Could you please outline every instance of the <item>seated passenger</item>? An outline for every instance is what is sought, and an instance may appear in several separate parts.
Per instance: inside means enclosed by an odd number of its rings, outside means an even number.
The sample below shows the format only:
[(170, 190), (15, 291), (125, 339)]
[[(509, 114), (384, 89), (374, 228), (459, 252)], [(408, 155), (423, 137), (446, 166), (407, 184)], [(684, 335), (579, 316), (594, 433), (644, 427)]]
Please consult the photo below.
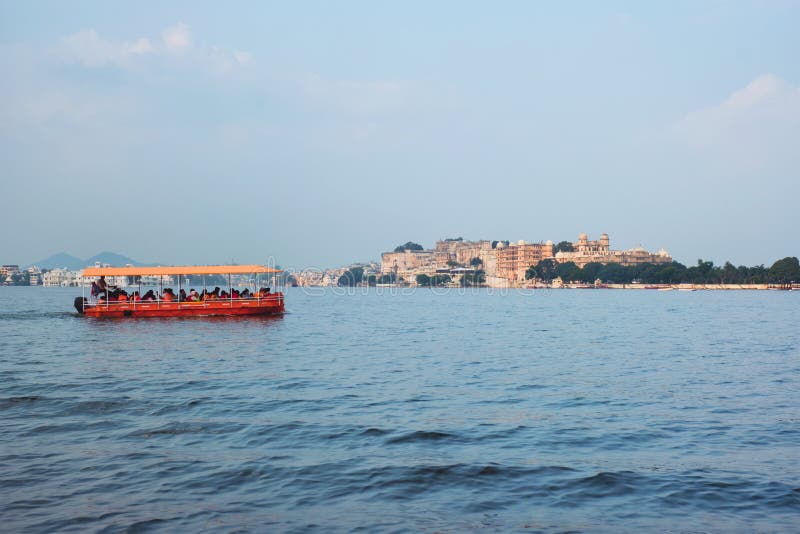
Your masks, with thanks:
[(199, 301), (200, 299), (200, 294), (193, 288), (189, 291), (188, 300), (193, 302), (195, 301)]
[(232, 289), (231, 294), (231, 298), (234, 299), (238, 299), (240, 298), (240, 294), (238, 290), (234, 289)]
[(154, 296), (154, 292), (151, 288), (151, 290), (147, 291), (143, 297), (142, 296), (142, 301), (155, 301), (156, 299), (155, 294)]
[(127, 302), (128, 298), (127, 295), (124, 294), (124, 292), (120, 292), (117, 297), (117, 301), (122, 302)]
[(219, 296), (220, 299), (228, 299), (230, 295), (225, 291), (223, 289)]
[(179, 301), (186, 301), (187, 299), (187, 295), (184, 289), (180, 289), (179, 296)]
[(245, 288), (240, 294), (240, 298), (246, 299), (251, 297), (251, 292), (250, 294), (249, 288)]
[(171, 288), (165, 288), (162, 296), (162, 300), (169, 302), (176, 300), (176, 297)]

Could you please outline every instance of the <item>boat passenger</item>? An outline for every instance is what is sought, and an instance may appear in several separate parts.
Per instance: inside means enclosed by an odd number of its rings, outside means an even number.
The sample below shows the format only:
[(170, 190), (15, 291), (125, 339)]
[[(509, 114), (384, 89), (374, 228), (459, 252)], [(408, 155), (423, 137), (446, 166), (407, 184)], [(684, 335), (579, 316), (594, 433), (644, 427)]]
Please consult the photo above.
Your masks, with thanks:
[(219, 299), (220, 297), (220, 289), (219, 287), (215, 287), (213, 291), (209, 292), (207, 291), (209, 290), (204, 290), (204, 292), (202, 300), (212, 300)]
[(142, 296), (142, 301), (153, 301), (157, 300), (152, 289), (148, 291), (147, 291), (143, 297)]
[(169, 302), (176, 300), (176, 296), (171, 288), (166, 288), (163, 293), (162, 300)]
[(123, 292), (120, 292), (117, 297), (117, 301), (122, 302), (127, 302), (128, 298)]
[(220, 299), (227, 299), (231, 296), (225, 291), (223, 289), (219, 296)]
[(184, 289), (180, 289), (179, 296), (179, 301), (186, 301), (187, 299), (187, 295)]
[(191, 288), (188, 297), (187, 301), (188, 300), (193, 302), (195, 301), (199, 301), (200, 299), (200, 294), (193, 288)]
[(251, 294), (249, 290), (249, 288), (245, 288), (240, 294), (240, 298), (247, 299), (247, 298), (251, 298)]
[(104, 292), (108, 290), (108, 288), (107, 284), (105, 280), (105, 276), (103, 275), (104, 276), (100, 276), (96, 283), (98, 287), (98, 289), (102, 292)]
[(239, 299), (240, 297), (240, 293), (238, 290), (234, 289), (232, 289), (231, 294), (231, 298), (234, 299)]

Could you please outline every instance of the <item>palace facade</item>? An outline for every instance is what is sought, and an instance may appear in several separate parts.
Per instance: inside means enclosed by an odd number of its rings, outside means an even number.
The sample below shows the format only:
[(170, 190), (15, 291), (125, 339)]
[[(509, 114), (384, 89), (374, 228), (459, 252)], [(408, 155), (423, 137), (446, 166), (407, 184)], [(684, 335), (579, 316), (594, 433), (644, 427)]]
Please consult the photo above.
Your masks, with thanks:
[(646, 263), (658, 264), (669, 263), (673, 261), (668, 252), (662, 248), (656, 253), (649, 252), (640, 246), (636, 248), (624, 251), (618, 250), (611, 250), (609, 236), (605, 233), (601, 234), (600, 239), (595, 241), (590, 241), (585, 233), (581, 233), (577, 242), (573, 242), (573, 252), (560, 251), (555, 254), (555, 260), (561, 263), (572, 262), (581, 268), (590, 263), (616, 263), (626, 266), (636, 265)]

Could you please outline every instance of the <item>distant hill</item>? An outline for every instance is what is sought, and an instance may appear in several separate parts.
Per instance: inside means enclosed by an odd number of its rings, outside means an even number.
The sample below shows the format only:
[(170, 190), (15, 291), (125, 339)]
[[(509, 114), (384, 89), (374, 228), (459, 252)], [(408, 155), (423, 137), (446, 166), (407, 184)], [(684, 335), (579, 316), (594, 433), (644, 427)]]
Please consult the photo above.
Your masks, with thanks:
[(80, 270), (88, 266), (92, 266), (97, 262), (114, 266), (124, 266), (128, 264), (136, 266), (146, 265), (126, 256), (111, 252), (103, 251), (85, 260), (76, 257), (65, 252), (61, 252), (32, 264), (37, 266), (41, 269), (66, 268), (70, 270)]
[(84, 260), (64, 252), (60, 252), (49, 257), (32, 264), (37, 266), (41, 269), (66, 268), (70, 270), (77, 270), (82, 269), (87, 266)]
[(124, 266), (128, 264), (135, 266), (142, 266), (144, 264), (125, 256), (113, 252), (103, 251), (85, 260), (85, 266), (87, 265), (91, 266), (98, 262), (102, 264), (108, 264), (112, 266)]

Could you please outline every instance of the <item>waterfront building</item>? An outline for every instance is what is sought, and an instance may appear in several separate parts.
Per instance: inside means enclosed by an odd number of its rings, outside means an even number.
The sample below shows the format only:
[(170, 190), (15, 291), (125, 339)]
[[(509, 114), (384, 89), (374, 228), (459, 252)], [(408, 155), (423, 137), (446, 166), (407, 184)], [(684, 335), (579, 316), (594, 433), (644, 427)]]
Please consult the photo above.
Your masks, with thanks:
[(65, 268), (54, 268), (42, 275), (42, 285), (46, 287), (79, 286), (80, 284), (80, 272), (75, 271), (71, 271)]
[(496, 277), (514, 282), (521, 282), (525, 280), (525, 274), (528, 268), (537, 264), (542, 260), (553, 257), (553, 245), (551, 240), (544, 243), (529, 243), (522, 240), (516, 243), (509, 243), (507, 246), (501, 242), (496, 245)]
[[(487, 240), (471, 241), (465, 241), (460, 238), (456, 240), (450, 239), (437, 242), (435, 251), (437, 268), (442, 269), (452, 266), (454, 263), (466, 267), (475, 267), (484, 271), (487, 277), (495, 276), (497, 261), (497, 255), (492, 241)], [(480, 264), (476, 265), (471, 264), (475, 258), (480, 259)], [(495, 240), (494, 244), (499, 243)]]
[(40, 285), (41, 270), (36, 266), (32, 266), (25, 269), (29, 276), (29, 282), (30, 286), (36, 286)]
[(592, 262), (605, 264), (616, 263), (626, 266), (636, 265), (646, 263), (660, 264), (672, 262), (672, 258), (666, 250), (662, 249), (655, 253), (651, 253), (640, 246), (636, 248), (624, 251), (620, 250), (611, 250), (609, 236), (605, 233), (601, 234), (600, 239), (590, 241), (585, 233), (581, 233), (577, 242), (573, 242), (573, 252), (559, 251), (554, 258), (560, 263), (572, 262), (581, 268)]
[(14, 275), (20, 273), (19, 265), (11, 264), (8, 264), (0, 266), (0, 275), (5, 277)]
[(407, 281), (415, 280), (416, 274), (426, 274), (430, 275), (435, 274), (437, 266), (437, 252), (434, 250), (406, 250), (401, 252), (386, 252), (381, 255), (381, 274), (389, 274), (394, 273), (398, 280), (401, 278)]

